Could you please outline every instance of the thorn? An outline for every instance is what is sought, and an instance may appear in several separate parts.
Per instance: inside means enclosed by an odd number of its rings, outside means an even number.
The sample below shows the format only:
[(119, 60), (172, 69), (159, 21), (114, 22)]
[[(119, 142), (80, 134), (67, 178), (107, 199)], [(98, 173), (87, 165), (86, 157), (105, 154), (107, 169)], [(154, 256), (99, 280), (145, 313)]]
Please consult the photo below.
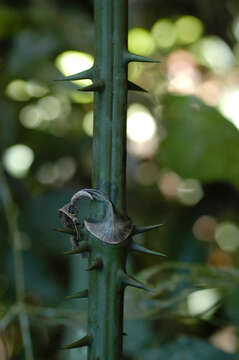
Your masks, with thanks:
[(126, 55), (126, 61), (129, 62), (136, 62), (153, 63), (160, 63), (160, 61), (158, 60), (152, 59), (142, 56), (135, 54), (134, 54), (127, 52)]
[(145, 89), (130, 81), (128, 81), (128, 90), (137, 91), (143, 92), (147, 92), (147, 90), (145, 90)]
[(133, 251), (142, 252), (140, 253), (150, 254), (163, 257), (167, 257), (168, 256), (162, 253), (151, 250), (144, 247), (140, 245), (133, 242), (131, 246), (131, 250)]
[(71, 235), (76, 235), (76, 231), (72, 230), (73, 229), (63, 228), (55, 228), (57, 229), (52, 229), (55, 231), (68, 234)]
[(138, 288), (142, 289), (146, 291), (151, 291), (149, 292), (153, 291), (147, 287), (141, 282), (130, 276), (128, 274), (121, 270), (120, 273), (120, 280), (124, 287), (129, 286)]
[(91, 342), (91, 340), (90, 336), (86, 335), (88, 336), (86, 336), (81, 339), (70, 344), (63, 347), (63, 349), (68, 349), (79, 348), (85, 346), (89, 346)]
[(127, 336), (129, 335), (125, 332), (123, 332), (122, 334), (123, 336)]
[(80, 245), (75, 249), (68, 251), (64, 252), (65, 255), (71, 255), (83, 253), (83, 252), (91, 250), (90, 249), (90, 247), (87, 241), (82, 241), (78, 244)]
[(94, 69), (93, 67), (89, 69), (81, 72), (79, 73), (64, 77), (60, 79), (56, 79), (55, 81), (73, 81), (77, 80), (92, 79), (93, 75), (93, 71)]
[(153, 225), (138, 227), (136, 227), (133, 229), (132, 236), (142, 233), (156, 229), (157, 229), (162, 226), (164, 225), (162, 224), (155, 224), (157, 225)]
[(97, 270), (101, 270), (103, 267), (103, 262), (101, 258), (97, 258), (96, 260), (92, 262), (92, 263), (87, 269), (87, 271)]
[(88, 298), (88, 289), (84, 290), (83, 290), (72, 295), (66, 297), (65, 299), (69, 300), (74, 299)]
[(88, 86), (80, 88), (80, 89), (77, 90), (80, 91), (89, 92), (92, 91), (102, 91), (104, 89), (105, 85), (104, 81), (100, 80), (99, 80)]

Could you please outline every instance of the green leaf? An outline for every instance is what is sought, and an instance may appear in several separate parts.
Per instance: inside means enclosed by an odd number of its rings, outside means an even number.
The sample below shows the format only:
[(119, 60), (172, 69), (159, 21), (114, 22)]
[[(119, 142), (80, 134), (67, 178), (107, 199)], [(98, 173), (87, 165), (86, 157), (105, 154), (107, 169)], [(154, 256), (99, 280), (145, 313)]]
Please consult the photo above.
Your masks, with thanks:
[(167, 136), (160, 146), (159, 159), (161, 166), (172, 169), (181, 176), (185, 178), (196, 178), (204, 182), (215, 181), (226, 181), (238, 185), (239, 183), (237, 164), (239, 155), (239, 133), (235, 126), (223, 117), (215, 108), (207, 106), (195, 97), (177, 96), (167, 95), (164, 100), (164, 112), (163, 116), (167, 132)]

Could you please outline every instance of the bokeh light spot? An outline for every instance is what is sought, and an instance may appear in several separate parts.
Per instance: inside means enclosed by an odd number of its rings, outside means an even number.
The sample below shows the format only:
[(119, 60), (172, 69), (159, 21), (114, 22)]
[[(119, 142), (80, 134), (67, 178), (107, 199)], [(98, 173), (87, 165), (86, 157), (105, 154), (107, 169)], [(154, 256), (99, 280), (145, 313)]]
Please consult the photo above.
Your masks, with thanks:
[(185, 44), (189, 44), (194, 42), (198, 40), (201, 36), (203, 32), (203, 25), (201, 21), (197, 18), (193, 16), (188, 15), (186, 16), (181, 17), (176, 21), (175, 25), (177, 30), (178, 40), (180, 43)]
[(201, 215), (196, 221), (193, 226), (193, 233), (195, 237), (199, 240), (205, 241), (209, 241), (214, 239), (214, 236), (216, 228), (217, 222), (215, 218), (211, 216)]
[(27, 82), (23, 80), (17, 79), (18, 80), (14, 80), (9, 83), (6, 88), (6, 95), (10, 98), (16, 101), (20, 101), (20, 102), (24, 101), (28, 101), (30, 98), (30, 96), (27, 90)]
[(127, 121), (127, 135), (129, 139), (137, 143), (143, 143), (149, 140), (155, 135), (156, 131), (156, 124), (154, 118), (146, 107), (140, 104), (135, 103), (130, 106), (128, 110)]
[(42, 109), (45, 115), (45, 120), (49, 120), (48, 121), (56, 119), (61, 113), (62, 107), (61, 108), (61, 103), (59, 99), (53, 96), (47, 96), (39, 100), (38, 105), (40, 109)]
[(239, 228), (234, 224), (230, 222), (221, 222), (216, 228), (215, 235), (215, 239), (218, 245), (222, 250), (232, 252), (239, 248)]
[(167, 198), (172, 199), (176, 199), (177, 197), (177, 190), (181, 182), (181, 180), (180, 176), (176, 173), (172, 171), (163, 171), (158, 180), (157, 184), (159, 189), (163, 195)]
[(156, 49), (155, 42), (150, 32), (145, 29), (141, 28), (134, 28), (129, 31), (128, 38), (128, 48), (130, 52), (140, 55), (147, 56), (152, 54), (155, 50)]
[(26, 89), (28, 93), (31, 97), (37, 97), (35, 98), (41, 97), (47, 94), (49, 90), (48, 90), (47, 86), (46, 86), (35, 81), (28, 81), (26, 85)]
[(182, 180), (178, 187), (177, 192), (179, 201), (183, 204), (185, 205), (192, 206), (196, 205), (202, 198), (204, 194), (203, 195), (203, 191), (202, 187), (200, 183), (197, 179), (184, 179), (186, 180)]
[(156, 43), (159, 48), (168, 48), (173, 46), (176, 40), (177, 36), (176, 28), (174, 24), (171, 20), (167, 19), (161, 19), (156, 22), (153, 26), (151, 32)]
[(59, 174), (58, 168), (56, 166), (55, 167), (53, 163), (48, 162), (42, 165), (41, 165), (37, 172), (37, 180), (43, 184), (48, 185), (55, 183), (58, 178)]
[(27, 173), (34, 159), (34, 154), (31, 148), (23, 144), (17, 144), (10, 147), (4, 152), (3, 157), (3, 163), (6, 170), (14, 177), (19, 178), (23, 178)]
[(83, 93), (85, 92), (76, 91), (72, 91), (70, 95), (72, 101), (76, 103), (86, 104), (94, 102), (93, 101), (94, 97), (93, 93), (87, 92)]
[[(187, 301), (189, 314), (193, 316), (197, 316), (213, 308), (213, 306), (217, 303), (220, 298), (220, 296), (217, 290), (213, 288), (209, 289), (207, 289), (196, 291), (190, 294), (188, 297)], [(213, 312), (211, 311), (210, 311), (202, 316), (202, 317), (206, 318)], [(214, 311), (216, 310), (214, 307)]]
[[(93, 65), (94, 60), (93, 56), (87, 53), (76, 51), (66, 51), (59, 55), (58, 55), (55, 61), (56, 67), (66, 76), (73, 75), (88, 69), (92, 67)], [(81, 86), (86, 86), (91, 84), (93, 82), (90, 80), (79, 80), (73, 82), (76, 83), (80, 85)]]
[(27, 128), (37, 128), (41, 123), (44, 118), (45, 114), (44, 113), (40, 108), (35, 105), (28, 105), (24, 107), (23, 107), (21, 111), (20, 110), (19, 118), (22, 125)]
[(228, 71), (232, 69), (235, 63), (235, 59), (231, 49), (221, 38), (214, 36), (209, 36), (211, 37), (206, 37), (200, 40), (192, 45), (192, 51), (198, 59), (198, 61), (209, 68), (216, 73), (223, 74)]
[(83, 119), (83, 123), (82, 125), (85, 132), (88, 136), (93, 136), (93, 111), (89, 111), (91, 112), (86, 113)]

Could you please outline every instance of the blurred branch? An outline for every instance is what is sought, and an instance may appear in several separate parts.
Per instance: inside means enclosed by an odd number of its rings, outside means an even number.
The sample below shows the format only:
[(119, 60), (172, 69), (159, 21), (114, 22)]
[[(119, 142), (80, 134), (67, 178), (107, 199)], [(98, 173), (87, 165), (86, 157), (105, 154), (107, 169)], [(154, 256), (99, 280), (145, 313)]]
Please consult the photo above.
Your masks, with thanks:
[(86, 314), (84, 313), (76, 313), (76, 311), (65, 309), (58, 309), (47, 307), (41, 307), (29, 305), (28, 306), (27, 304), (25, 308), (29, 316), (33, 317), (36, 316), (41, 317), (45, 320), (53, 321), (55, 323), (65, 324), (65, 323), (69, 324), (70, 321), (72, 327), (72, 323), (76, 323), (76, 325), (79, 329), (79, 322), (83, 324), (84, 321), (86, 321)]
[(12, 306), (5, 316), (1, 319), (0, 324), (0, 333), (2, 333), (15, 318), (18, 315), (19, 311), (19, 306), (20, 305), (16, 304)]
[[(20, 307), (20, 311), (18, 313), (20, 325), (23, 341), (26, 359), (27, 360), (34, 360), (32, 342), (30, 332), (30, 328), (28, 316), (25, 308), (24, 301), (25, 290), (24, 279), (24, 267), (22, 254), (21, 247), (21, 242), (20, 233), (18, 229), (18, 225), (17, 221), (18, 217), (18, 211), (17, 207), (12, 198), (10, 189), (7, 182), (2, 168), (0, 164), (0, 193), (8, 227), (9, 234), (9, 238), (12, 246), (14, 261), (15, 268), (16, 290), (16, 295), (17, 301), (16, 306)], [(8, 316), (11, 318), (11, 314)]]

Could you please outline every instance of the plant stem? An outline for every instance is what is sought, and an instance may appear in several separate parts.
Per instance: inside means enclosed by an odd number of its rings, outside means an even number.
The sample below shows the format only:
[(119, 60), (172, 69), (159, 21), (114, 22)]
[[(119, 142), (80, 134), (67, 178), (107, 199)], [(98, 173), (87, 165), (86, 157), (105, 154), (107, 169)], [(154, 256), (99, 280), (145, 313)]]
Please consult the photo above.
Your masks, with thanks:
[(26, 360), (34, 360), (32, 342), (30, 333), (30, 329), (29, 320), (25, 308), (24, 299), (25, 291), (24, 270), (23, 259), (22, 255), (20, 233), (18, 227), (18, 210), (12, 198), (10, 190), (2, 169), (0, 165), (0, 187), (2, 190), (0, 194), (2, 201), (6, 217), (7, 225), (8, 225), (9, 237), (12, 246), (14, 261), (15, 270), (16, 288), (16, 294), (17, 302), (16, 306), (20, 307), (20, 311), (18, 313), (21, 331), (24, 347), (25, 352)]
[[(95, 93), (94, 104), (93, 170), (93, 187), (103, 192), (106, 197), (113, 202), (118, 211), (122, 214), (126, 213), (125, 200), (126, 148), (126, 120), (127, 98), (127, 64), (125, 60), (125, 55), (127, 47), (127, 23), (128, 5), (127, 0), (95, 0), (95, 60), (93, 82), (104, 81), (104, 88), (100, 91)], [(127, 242), (116, 245), (106, 244), (90, 236), (89, 241), (93, 247), (89, 257), (89, 266), (99, 256), (103, 261), (103, 269), (96, 271), (89, 271), (88, 325), (88, 332), (91, 338), (88, 354), (88, 360), (120, 360), (122, 352), (123, 315), (123, 302), (124, 290), (119, 279), (119, 270), (125, 271), (127, 253)]]

